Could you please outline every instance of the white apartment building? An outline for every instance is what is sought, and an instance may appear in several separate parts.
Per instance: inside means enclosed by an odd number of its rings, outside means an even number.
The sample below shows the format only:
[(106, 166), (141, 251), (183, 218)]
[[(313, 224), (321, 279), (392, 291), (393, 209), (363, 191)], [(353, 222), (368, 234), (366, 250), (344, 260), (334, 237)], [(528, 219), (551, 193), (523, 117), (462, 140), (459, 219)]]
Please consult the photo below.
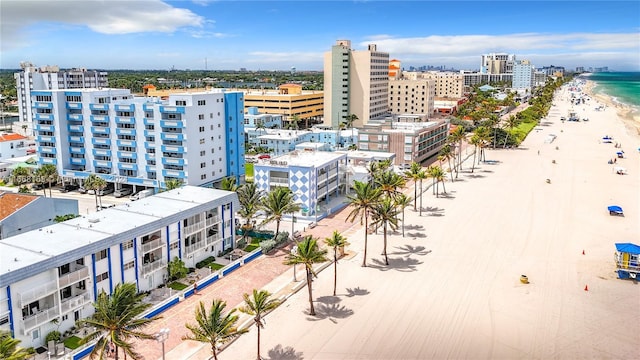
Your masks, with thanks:
[(351, 40), (339, 40), (324, 56), (324, 125), (337, 128), (347, 115), (354, 114), (359, 118), (353, 125), (358, 127), (368, 123), (369, 119), (376, 119), (389, 113), (388, 98), (389, 66), (389, 53), (378, 51), (376, 44), (370, 44), (366, 50), (357, 50), (351, 49)]
[(514, 63), (513, 69), (512, 88), (517, 90), (520, 89), (524, 90), (527, 89), (532, 89), (535, 85), (535, 69), (534, 65), (527, 60), (519, 60)]
[(243, 97), (241, 92), (224, 92), (220, 90), (201, 92), (171, 94), (167, 100), (149, 97), (134, 97), (127, 89), (80, 89), (76, 90), (60, 90), (32, 91), (33, 116), (39, 160), (41, 164), (52, 164), (56, 166), (60, 175), (69, 180), (86, 178), (91, 174), (96, 174), (108, 182), (114, 184), (116, 189), (124, 186), (138, 188), (164, 188), (167, 180), (176, 179), (185, 184), (207, 186), (228, 176), (235, 176), (239, 182), (244, 174), (244, 162)]
[(84, 68), (80, 68), (68, 70), (62, 70), (57, 66), (51, 66), (37, 67), (27, 61), (20, 64), (23, 71), (15, 74), (19, 113), (19, 121), (28, 123), (33, 120), (32, 114), (33, 108), (31, 103), (32, 99), (31, 95), (31, 91), (66, 89), (99, 88), (108, 86), (107, 72), (88, 70)]
[(15, 133), (0, 133), (0, 160), (21, 157), (28, 155), (30, 151), (34, 151), (33, 141), (30, 140), (25, 136)]
[(512, 73), (513, 67), (517, 57), (513, 54), (499, 53), (491, 53), (489, 54), (483, 54), (481, 60), (481, 68), (480, 73), (485, 74), (508, 74)]
[[(187, 267), (194, 267), (196, 263), (210, 256), (219, 256), (219, 251), (233, 247), (235, 229), (234, 212), (239, 206), (237, 195), (233, 192), (189, 186), (185, 186), (130, 203), (4, 239), (0, 243), (0, 329), (10, 331), (26, 347), (43, 345), (46, 334), (52, 330), (67, 331), (78, 320), (90, 316), (94, 311), (92, 304), (101, 292), (111, 293), (118, 283), (135, 283), (139, 292), (149, 291), (167, 282), (167, 263), (175, 258), (182, 259)], [(57, 325), (50, 321), (59, 320)]]

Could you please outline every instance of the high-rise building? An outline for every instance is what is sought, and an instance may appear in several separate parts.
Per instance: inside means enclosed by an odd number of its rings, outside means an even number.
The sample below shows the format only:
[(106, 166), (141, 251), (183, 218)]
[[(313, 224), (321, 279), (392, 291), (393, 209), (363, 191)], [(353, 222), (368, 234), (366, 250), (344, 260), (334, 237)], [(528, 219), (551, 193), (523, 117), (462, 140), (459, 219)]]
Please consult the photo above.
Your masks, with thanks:
[(512, 73), (513, 65), (516, 59), (515, 55), (511, 54), (501, 53), (492, 53), (488, 54), (483, 54), (481, 62), (481, 74), (503, 74)]
[(368, 123), (370, 119), (380, 118), (388, 113), (389, 54), (377, 50), (376, 44), (370, 44), (366, 50), (357, 50), (351, 49), (351, 40), (338, 40), (331, 50), (324, 55), (324, 125), (336, 128), (343, 122), (346, 116), (353, 114), (358, 118), (353, 125), (357, 127)]
[(218, 90), (208, 92), (173, 94), (166, 100), (146, 97), (134, 97), (127, 89), (79, 89), (66, 90), (32, 91), (33, 116), (40, 164), (54, 164), (63, 178), (74, 179), (84, 179), (91, 174), (96, 174), (118, 189), (123, 186), (133, 187), (133, 192), (147, 187), (165, 188), (168, 180), (174, 179), (188, 185), (209, 186), (225, 177), (234, 176), (241, 183), (244, 175), (244, 117), (243, 96), (241, 92), (225, 92)]
[(512, 88), (515, 89), (531, 89), (535, 84), (534, 74), (535, 72), (535, 67), (527, 60), (519, 60), (514, 63), (513, 67)]
[(23, 71), (15, 74), (19, 113), (19, 122), (32, 122), (32, 116), (31, 92), (43, 90), (72, 89), (108, 87), (108, 83), (107, 72), (91, 70), (80, 68), (68, 70), (62, 70), (57, 66), (53, 66), (37, 67), (28, 62), (22, 62), (20, 65)]

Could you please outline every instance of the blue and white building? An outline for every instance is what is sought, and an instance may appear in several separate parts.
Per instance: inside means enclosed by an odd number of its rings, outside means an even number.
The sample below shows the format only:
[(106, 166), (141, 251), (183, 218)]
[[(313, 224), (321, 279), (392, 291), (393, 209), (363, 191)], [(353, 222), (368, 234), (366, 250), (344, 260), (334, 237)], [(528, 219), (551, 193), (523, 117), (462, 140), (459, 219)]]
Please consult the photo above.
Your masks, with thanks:
[(534, 65), (527, 60), (517, 60), (513, 65), (513, 69), (512, 88), (516, 90), (520, 90), (531, 89), (535, 86), (535, 69)]
[(243, 96), (241, 92), (214, 91), (173, 94), (165, 101), (152, 97), (134, 97), (127, 89), (79, 89), (75, 90), (60, 90), (32, 91), (33, 119), (40, 164), (54, 164), (63, 178), (72, 179), (83, 179), (92, 174), (96, 174), (108, 182), (116, 184), (116, 188), (126, 185), (138, 190), (142, 188), (164, 188), (167, 180), (176, 179), (187, 185), (209, 186), (225, 177), (234, 176), (240, 182), (244, 175), (244, 125)]
[[(139, 292), (153, 290), (167, 281), (167, 264), (176, 257), (183, 260), (187, 267), (195, 267), (196, 263), (210, 256), (219, 256), (219, 252), (233, 247), (235, 228), (234, 213), (239, 207), (236, 193), (193, 186), (186, 186), (129, 203), (4, 239), (0, 243), (0, 329), (9, 331), (26, 347), (43, 345), (46, 334), (52, 330), (67, 331), (77, 320), (91, 316), (94, 310), (92, 304), (103, 290), (109, 295), (118, 283), (135, 283)], [(58, 325), (51, 322), (57, 318)]]

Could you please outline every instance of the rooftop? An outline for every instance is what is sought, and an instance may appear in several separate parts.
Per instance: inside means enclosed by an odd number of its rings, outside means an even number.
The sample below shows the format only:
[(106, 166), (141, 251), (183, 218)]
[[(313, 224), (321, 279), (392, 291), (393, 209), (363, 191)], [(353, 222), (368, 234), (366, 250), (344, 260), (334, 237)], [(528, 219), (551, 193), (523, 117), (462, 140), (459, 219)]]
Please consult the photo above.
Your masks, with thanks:
[(38, 198), (38, 196), (23, 194), (8, 192), (0, 192), (0, 221), (6, 218), (10, 215), (22, 208), (31, 202)]
[(265, 166), (286, 168), (290, 166), (305, 167), (320, 167), (330, 162), (335, 161), (341, 158), (346, 158), (345, 154), (337, 152), (317, 151), (296, 151), (298, 150), (273, 158), (270, 160), (263, 163), (256, 164), (253, 166)]
[(28, 139), (27, 137), (16, 133), (1, 133), (0, 136), (0, 142), (13, 141), (19, 140), (23, 140)]

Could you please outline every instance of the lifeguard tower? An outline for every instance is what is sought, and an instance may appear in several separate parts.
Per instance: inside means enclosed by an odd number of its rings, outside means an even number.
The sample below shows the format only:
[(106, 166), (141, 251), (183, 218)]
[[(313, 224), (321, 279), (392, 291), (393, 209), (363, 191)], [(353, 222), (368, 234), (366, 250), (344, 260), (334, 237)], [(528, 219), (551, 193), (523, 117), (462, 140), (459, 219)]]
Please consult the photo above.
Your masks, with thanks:
[(615, 243), (616, 251), (615, 256), (616, 270), (620, 279), (638, 279), (640, 276), (640, 246), (630, 243)]

